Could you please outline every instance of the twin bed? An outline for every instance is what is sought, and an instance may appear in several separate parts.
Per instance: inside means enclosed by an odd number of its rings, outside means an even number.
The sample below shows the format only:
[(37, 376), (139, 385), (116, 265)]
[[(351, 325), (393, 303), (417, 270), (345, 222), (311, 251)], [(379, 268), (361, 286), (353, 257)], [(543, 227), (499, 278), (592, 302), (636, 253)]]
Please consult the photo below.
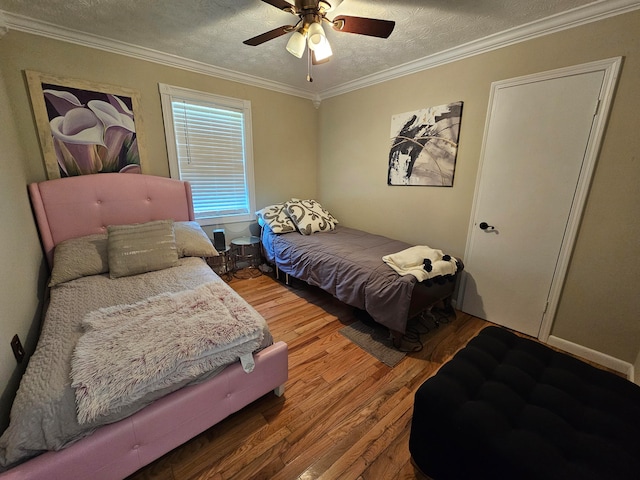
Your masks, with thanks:
[[(119, 479), (130, 474), (272, 390), (281, 396), (288, 373), (286, 343), (273, 341), (265, 321), (199, 258), (206, 252), (194, 220), (190, 186), (184, 182), (146, 175), (102, 174), (53, 180), (28, 186), (48, 264), (53, 268), (49, 303), (36, 350), (32, 356), (13, 405), (9, 426), (0, 439), (0, 462), (2, 479)], [(160, 351), (178, 353), (163, 367), (147, 368)], [(114, 370), (125, 370), (124, 383), (113, 386)], [(140, 253), (153, 256), (142, 262), (143, 268), (130, 259)], [(100, 354), (92, 358), (92, 345), (105, 344)], [(164, 313), (148, 310), (164, 304)], [(183, 328), (190, 322), (198, 328)], [(188, 338), (186, 331), (198, 333)]]
[[(458, 275), (464, 268), (462, 260), (426, 246), (415, 246), (396, 240), (340, 225), (332, 215), (314, 200), (295, 200), (267, 207), (258, 213), (259, 222), (262, 226), (261, 240), (266, 261), (275, 267), (278, 276), (284, 274), (287, 283), (290, 276), (325, 290), (343, 302), (366, 312), (378, 323), (388, 328), (397, 347), (406, 331), (408, 321), (442, 301), (449, 307)], [(400, 268), (406, 266), (402, 275), (397, 272)]]

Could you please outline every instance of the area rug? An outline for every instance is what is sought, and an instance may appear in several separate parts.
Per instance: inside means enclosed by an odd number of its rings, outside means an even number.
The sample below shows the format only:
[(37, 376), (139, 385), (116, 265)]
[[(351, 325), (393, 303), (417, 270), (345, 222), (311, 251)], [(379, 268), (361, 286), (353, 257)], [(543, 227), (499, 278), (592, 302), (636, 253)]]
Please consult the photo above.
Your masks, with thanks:
[(391, 367), (395, 367), (407, 354), (394, 348), (389, 337), (389, 331), (385, 327), (366, 324), (359, 320), (339, 330), (341, 334), (357, 345), (362, 349), (383, 363)]
[(434, 307), (428, 314), (412, 318), (408, 321), (405, 335), (401, 339), (399, 348), (393, 347), (388, 328), (376, 323), (366, 312), (356, 310), (357, 321), (339, 330), (340, 333), (365, 351), (390, 367), (394, 367), (405, 357), (407, 352), (417, 352), (423, 349), (424, 336), (441, 324), (448, 323), (455, 318), (455, 311), (451, 308), (440, 309)]

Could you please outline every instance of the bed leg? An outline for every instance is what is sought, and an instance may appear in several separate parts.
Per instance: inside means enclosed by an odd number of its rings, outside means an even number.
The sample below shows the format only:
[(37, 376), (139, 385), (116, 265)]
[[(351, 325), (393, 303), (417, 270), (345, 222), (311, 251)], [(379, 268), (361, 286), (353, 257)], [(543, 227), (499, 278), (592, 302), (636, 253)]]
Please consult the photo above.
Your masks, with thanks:
[(431, 306), (424, 311), (420, 314), (420, 318), (423, 320), (427, 320), (427, 319), (431, 320), (434, 324), (436, 328), (440, 326), (440, 323), (438, 319), (434, 314), (432, 310), (433, 306)]
[(457, 314), (455, 308), (454, 308), (452, 303), (453, 299), (452, 295), (451, 295), (446, 298), (445, 298), (443, 302), (446, 314), (452, 315), (454, 320), (457, 318)]
[(400, 349), (402, 345), (402, 342), (403, 334), (398, 331), (394, 330), (390, 330), (390, 336), (392, 343), (392, 344), (396, 349)]
[(284, 393), (285, 389), (285, 385), (283, 384), (274, 389), (273, 391), (276, 396), (281, 397)]
[[(275, 267), (275, 278), (278, 280), (280, 280), (280, 271), (276, 262)], [(286, 273), (284, 275), (284, 281), (285, 285), (290, 286), (290, 282), (289, 275), (290, 274)]]

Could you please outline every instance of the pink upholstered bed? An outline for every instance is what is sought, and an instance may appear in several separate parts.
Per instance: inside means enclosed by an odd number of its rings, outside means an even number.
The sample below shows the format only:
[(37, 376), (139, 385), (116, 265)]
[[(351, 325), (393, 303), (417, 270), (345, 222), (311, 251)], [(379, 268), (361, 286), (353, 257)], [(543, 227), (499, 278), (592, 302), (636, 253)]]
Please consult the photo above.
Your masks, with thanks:
[[(186, 386), (157, 400), (126, 418), (98, 428), (91, 434), (60, 450), (45, 452), (0, 474), (1, 480), (30, 479), (122, 479), (272, 390), (281, 396), (287, 376), (287, 345), (283, 342), (275, 342), (253, 354), (255, 365), (250, 374), (237, 362), (224, 368), (221, 373), (198, 384)], [(55, 246), (68, 239), (103, 233), (108, 225), (138, 224), (158, 220), (171, 219), (177, 222), (194, 220), (189, 183), (154, 176), (127, 174), (98, 174), (56, 180), (29, 185), (29, 192), (48, 264), (52, 268)], [(201, 259), (189, 259), (193, 263)]]

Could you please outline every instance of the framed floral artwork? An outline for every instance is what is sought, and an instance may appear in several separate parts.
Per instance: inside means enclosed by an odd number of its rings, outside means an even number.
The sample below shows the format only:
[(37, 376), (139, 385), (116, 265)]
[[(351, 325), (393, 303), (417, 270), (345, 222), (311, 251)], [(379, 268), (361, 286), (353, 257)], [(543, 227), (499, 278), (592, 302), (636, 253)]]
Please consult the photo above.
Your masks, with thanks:
[(391, 143), (387, 181), (388, 185), (415, 185), (452, 187), (453, 183), (459, 138), (463, 101), (456, 102), (392, 116), (391, 125)]
[(139, 93), (132, 89), (72, 79), (25, 70), (32, 105), (48, 179), (109, 172), (142, 173), (142, 161), (145, 154)]

